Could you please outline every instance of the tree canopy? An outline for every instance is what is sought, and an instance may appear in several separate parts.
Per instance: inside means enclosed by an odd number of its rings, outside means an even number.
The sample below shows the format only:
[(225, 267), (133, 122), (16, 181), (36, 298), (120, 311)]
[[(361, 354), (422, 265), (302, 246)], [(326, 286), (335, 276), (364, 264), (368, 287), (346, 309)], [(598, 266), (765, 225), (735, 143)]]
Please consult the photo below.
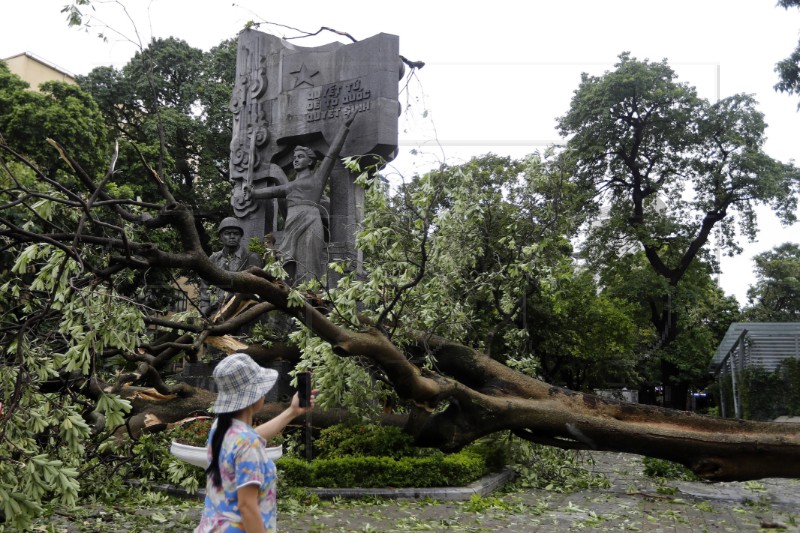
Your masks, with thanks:
[[(775, 70), (778, 75), (779, 81), (775, 86), (775, 90), (791, 94), (800, 95), (800, 40), (797, 46), (793, 52), (786, 58), (776, 64)], [(800, 7), (800, 0), (778, 0), (778, 5), (788, 10), (790, 7)], [(800, 103), (798, 103), (798, 109), (800, 109)]]
[(51, 175), (66, 166), (57, 152), (48, 146), (48, 138), (67, 144), (75, 150), (79, 162), (88, 172), (98, 173), (106, 165), (109, 146), (107, 133), (103, 125), (103, 118), (97, 105), (90, 95), (76, 86), (61, 82), (45, 82), (39, 88), (39, 92), (29, 90), (28, 84), (9, 70), (5, 63), (0, 62), (0, 133), (7, 144), (14, 147), (19, 153), (32, 159), (45, 174)]
[(747, 320), (766, 322), (787, 322), (800, 320), (800, 246), (794, 243), (785, 243), (770, 250), (754, 256), (755, 271), (757, 278), (757, 283), (748, 289), (748, 304), (744, 311)]
[[(597, 77), (584, 74), (567, 113), (559, 121), (560, 132), (568, 138), (567, 149), (573, 162), (572, 175), (576, 188), (593, 193), (595, 201), (595, 223), (589, 228), (583, 252), (598, 273), (617, 263), (620, 255), (642, 251), (653, 273), (665, 282), (662, 289), (646, 293), (650, 317), (665, 348), (679, 336), (681, 323), (673, 294), (697, 262), (715, 264), (708, 245), (714, 231), (717, 246), (732, 254), (740, 252), (739, 236), (752, 240), (757, 235), (756, 205), (768, 205), (784, 223), (795, 222), (798, 192), (798, 168), (769, 157), (763, 150), (766, 124), (751, 95), (737, 94), (713, 103), (697, 96), (695, 88), (679, 82), (667, 62), (640, 61), (624, 52), (613, 70)], [(662, 357), (664, 378), (669, 383), (676, 371), (674, 363)]]
[(219, 220), (228, 213), (228, 162), (231, 131), (229, 104), (234, 79), (236, 44), (234, 39), (227, 40), (207, 52), (192, 47), (179, 38), (154, 39), (146, 48), (141, 50), (121, 69), (98, 67), (85, 76), (78, 77), (79, 84), (98, 102), (111, 136), (121, 142), (119, 167), (125, 169), (127, 183), (136, 185), (138, 195), (147, 200), (159, 198), (158, 192), (151, 182), (137, 178), (148, 174), (142, 160), (155, 169), (172, 185), (177, 198), (198, 208), (198, 216)]
[(568, 137), (568, 148), (575, 156), (574, 177), (577, 185), (595, 192), (597, 202), (607, 201), (610, 208), (607, 219), (590, 234), (592, 256), (633, 245), (641, 247), (655, 272), (676, 286), (693, 261), (702, 251), (715, 227), (721, 231), (721, 247), (733, 252), (739, 252), (733, 214), (743, 236), (752, 239), (757, 231), (755, 205), (768, 204), (784, 222), (795, 222), (798, 169), (770, 158), (763, 150), (766, 125), (751, 96), (738, 94), (713, 103), (698, 97), (693, 87), (676, 81), (676, 75), (666, 62), (639, 61), (623, 53), (615, 70), (598, 77), (584, 74), (567, 113), (559, 121), (561, 132)]

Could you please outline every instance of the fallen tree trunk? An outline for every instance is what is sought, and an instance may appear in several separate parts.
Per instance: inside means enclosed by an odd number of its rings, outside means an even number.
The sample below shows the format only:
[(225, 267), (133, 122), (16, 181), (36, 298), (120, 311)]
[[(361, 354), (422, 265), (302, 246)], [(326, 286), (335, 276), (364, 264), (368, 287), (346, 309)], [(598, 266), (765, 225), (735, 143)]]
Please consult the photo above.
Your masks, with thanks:
[[(329, 343), (337, 356), (365, 359), (381, 373), (381, 378), (391, 385), (409, 412), (405, 428), (419, 444), (454, 451), (485, 435), (507, 430), (531, 441), (566, 448), (626, 451), (679, 462), (709, 480), (742, 480), (766, 477), (800, 477), (800, 429), (797, 425), (734, 421), (659, 408), (616, 402), (556, 387), (514, 371), (484, 354), (454, 342), (425, 335), (395, 343), (382, 324), (342, 326), (334, 322), (330, 310), (321, 308), (321, 300), (294, 292), (287, 284), (258, 269), (232, 273), (218, 268), (203, 251), (190, 208), (170, 200), (157, 217), (143, 218), (118, 208), (121, 217), (150, 231), (170, 227), (180, 239), (179, 251), (167, 252), (150, 243), (132, 242), (125, 237), (101, 237), (53, 229), (53, 233), (33, 234), (11, 223), (2, 234), (21, 246), (28, 243), (63, 243), (76, 258), (81, 254), (72, 248), (101, 246), (118, 251), (120, 255), (112, 258), (114, 270), (120, 265), (139, 270), (158, 268), (191, 270), (209, 283), (225, 287), (230, 292), (249, 295), (259, 302), (240, 315), (240, 324), (254, 319), (257, 312), (278, 312), (307, 327), (317, 337)], [(243, 345), (223, 337), (238, 319), (233, 316), (224, 323), (172, 328), (184, 332), (149, 352), (122, 353), (130, 363), (136, 363), (136, 371), (119, 375), (117, 388), (130, 381), (154, 386), (163, 396), (176, 393), (176, 397), (152, 405), (153, 400), (137, 399), (129, 426), (144, 427), (146, 414), (154, 414), (165, 423), (177, 420), (194, 411), (208, 409), (214, 395), (166, 383), (159, 373), (182, 352), (196, 358), (199, 345), (211, 335), (222, 349), (241, 350)], [(422, 359), (432, 348), (436, 350), (436, 371), (428, 370)], [(97, 276), (108, 275), (104, 264), (93, 268)], [(274, 355), (253, 349), (254, 355), (267, 358)], [(95, 401), (100, 394), (87, 388)], [(10, 402), (9, 413), (17, 407)], [(294, 357), (292, 350), (281, 350)]]
[(767, 477), (800, 477), (800, 427), (796, 424), (732, 420), (646, 405), (628, 403), (563, 389), (523, 375), (472, 349), (438, 338), (425, 337), (426, 346), (436, 346), (438, 368), (471, 388), (458, 388), (446, 411), (434, 414), (417, 413), (414, 433), (420, 443), (455, 449), (484, 434), (506, 429), (533, 442), (567, 448), (629, 452), (669, 460), (683, 464), (703, 478), (716, 481), (757, 479)]
[(723, 419), (668, 409), (609, 400), (553, 386), (515, 371), (476, 350), (436, 337), (421, 335), (417, 338), (416, 355), (435, 348), (438, 372), (424, 371), (377, 330), (356, 332), (338, 327), (308, 304), (305, 308), (287, 308), (279, 296), (272, 294), (271, 302), (296, 318), (333, 345), (338, 355), (367, 357), (382, 369), (401, 397), (410, 401), (412, 408), (408, 429), (419, 445), (439, 447), (444, 450), (456, 450), (484, 435), (507, 429), (531, 441), (565, 448), (607, 450), (635, 453), (674, 461), (685, 465), (698, 475), (709, 480), (744, 480), (768, 477), (800, 477), (800, 428), (796, 425)]
[[(704, 479), (717, 481), (757, 479), (767, 477), (800, 477), (800, 428), (795, 424), (732, 420), (657, 407), (611, 400), (554, 386), (519, 373), (475, 350), (440, 338), (421, 335), (418, 345), (437, 349), (437, 373), (422, 370), (399, 352), (387, 338), (373, 330), (362, 332), (345, 331), (327, 322), (320, 330), (336, 333), (336, 350), (344, 356), (359, 355), (370, 358), (383, 370), (402, 397), (410, 401), (410, 415), (388, 417), (383, 423), (404, 424), (418, 445), (455, 451), (483, 436), (500, 431), (509, 431), (529, 441), (569, 449), (586, 449), (627, 452), (665, 459), (683, 464)], [(174, 422), (213, 403), (213, 393), (202, 391), (188, 398), (176, 398), (165, 401), (139, 400), (133, 403), (139, 413), (133, 418), (132, 426), (144, 425), (144, 415), (149, 412), (163, 422)], [(315, 425), (323, 427), (346, 420), (345, 411), (320, 411), (314, 415)], [(270, 403), (257, 416), (273, 417), (286, 406)], [(325, 318), (315, 317), (317, 323)]]
[[(408, 402), (410, 412), (406, 429), (420, 445), (455, 451), (485, 435), (506, 430), (533, 442), (571, 449), (591, 449), (635, 453), (681, 463), (703, 478), (716, 481), (757, 479), (767, 477), (800, 477), (800, 428), (796, 425), (723, 419), (657, 407), (615, 401), (554, 386), (515, 371), (482, 353), (439, 337), (420, 334), (415, 344), (402, 351), (383, 333), (375, 328), (356, 331), (336, 325), (313, 303), (289, 306), (289, 287), (257, 268), (229, 276), (234, 290), (258, 295), (273, 305), (273, 309), (293, 317), (332, 345), (335, 353), (343, 357), (364, 357), (381, 369), (400, 397)], [(426, 351), (436, 350), (437, 372), (423, 370), (423, 365), (415, 363)]]
[[(132, 435), (136, 436), (145, 431), (161, 431), (184, 419), (194, 416), (213, 416), (209, 409), (217, 395), (201, 388), (195, 388), (194, 393), (186, 396), (156, 397), (136, 391), (128, 391), (122, 395), (130, 399), (135, 413), (129, 418), (126, 426), (118, 430), (117, 434), (121, 436), (129, 431)], [(313, 410), (312, 425), (316, 428), (324, 428), (352, 420), (354, 416), (345, 409), (318, 409)], [(266, 420), (275, 417), (288, 407), (288, 403), (267, 403), (254, 415), (255, 419)], [(380, 424), (404, 427), (409, 419), (407, 415), (389, 413), (382, 416)], [(290, 425), (300, 425), (305, 423), (305, 417), (301, 416), (292, 421)]]

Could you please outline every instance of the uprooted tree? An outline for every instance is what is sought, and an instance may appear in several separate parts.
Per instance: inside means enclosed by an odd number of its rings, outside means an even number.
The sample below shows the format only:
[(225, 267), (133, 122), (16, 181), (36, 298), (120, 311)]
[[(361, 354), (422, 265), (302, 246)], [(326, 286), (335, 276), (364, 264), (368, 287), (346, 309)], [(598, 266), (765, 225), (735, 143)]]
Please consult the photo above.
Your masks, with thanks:
[[(434, 269), (446, 269), (446, 248), (460, 247), (466, 256), (459, 268), (478, 272), (477, 262), (497, 259), (483, 256), (487, 243), (451, 240), (459, 229), (498, 214), (481, 210), (491, 202), (465, 203), (476, 178), (463, 173), (437, 184), (424, 178), (393, 197), (375, 181), (370, 189), (375, 216), (359, 238), (374, 270), (368, 276), (345, 275), (335, 291), (324, 294), (292, 288), (282, 280), (275, 265), (236, 274), (216, 268), (201, 247), (191, 209), (175, 201), (156, 173), (151, 173), (166, 200), (159, 206), (111, 197), (102, 186), (115, 170), (96, 182), (58, 145), (81, 185), (68, 189), (3, 145), (4, 203), (0, 222), (4, 248), (21, 252), (3, 289), (4, 322), (3, 409), (0, 437), (22, 464), (29, 447), (16, 441), (26, 427), (30, 444), (59, 434), (70, 443), (90, 435), (85, 421), (98, 420), (97, 429), (112, 430), (127, 420), (157, 409), (166, 422), (208, 405), (210, 394), (182, 384), (168, 385), (162, 377), (175, 357), (195, 358), (203, 342), (231, 350), (245, 348), (223, 336), (262, 314), (277, 313), (293, 318), (301, 327), (291, 336), (308, 363), (327, 368), (325, 380), (350, 378), (349, 369), (358, 363), (376, 381), (395, 391), (407, 414), (406, 429), (419, 444), (453, 451), (487, 434), (507, 429), (529, 441), (567, 448), (626, 451), (678, 461), (707, 479), (721, 480), (800, 475), (800, 436), (795, 425), (721, 419), (649, 406), (621, 403), (553, 386), (506, 366), (483, 352), (430, 331), (444, 331), (457, 339), (474, 319), (463, 299), (478, 296), (495, 309), (497, 323), (513, 323), (521, 308), (522, 293), (545, 281), (551, 250), (558, 245), (551, 233), (560, 209), (528, 207), (530, 227), (519, 226), (526, 217), (505, 221), (509, 240), (524, 234), (539, 245), (505, 244), (510, 248), (519, 247), (521, 260), (488, 279), (461, 286), (468, 277), (438, 276)], [(227, 287), (246, 309), (216, 323), (149, 318), (142, 306), (114, 291), (123, 276), (160, 269), (192, 272), (209, 283)], [(542, 191), (559, 179), (559, 168), (547, 168), (544, 161), (534, 158), (520, 174), (520, 195), (530, 202), (538, 196), (526, 188), (537, 182)], [(75, 399), (64, 411), (70, 427), (37, 427), (37, 410), (53, 409), (59, 394)], [(133, 385), (150, 386), (171, 399), (157, 407), (144, 399), (122, 400)], [(258, 358), (285, 356), (292, 351), (277, 342), (247, 348)], [(146, 323), (175, 331), (161, 343), (145, 340)], [(512, 334), (491, 346), (514, 350)], [(101, 380), (111, 365), (117, 366), (116, 381)], [(439, 196), (449, 188), (449, 205)], [(493, 272), (492, 266), (482, 265), (482, 273)]]

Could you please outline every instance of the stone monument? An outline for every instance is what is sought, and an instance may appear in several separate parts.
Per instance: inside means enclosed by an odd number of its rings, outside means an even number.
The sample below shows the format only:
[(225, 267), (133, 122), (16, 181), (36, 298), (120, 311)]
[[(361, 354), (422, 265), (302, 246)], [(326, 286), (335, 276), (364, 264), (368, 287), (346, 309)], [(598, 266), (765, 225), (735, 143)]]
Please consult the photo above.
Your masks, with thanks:
[(290, 182), (287, 173), (295, 158), (295, 147), (302, 146), (318, 156), (328, 154), (344, 124), (358, 114), (337, 153), (329, 175), (329, 205), (323, 201), (317, 202), (326, 231), (323, 251), (317, 265), (304, 267), (306, 272), (324, 272), (324, 265), (333, 260), (357, 261), (354, 248), (355, 235), (363, 216), (363, 190), (354, 183), (354, 177), (338, 160), (344, 156), (370, 155), (388, 161), (392, 160), (397, 149), (398, 83), (404, 69), (399, 54), (399, 38), (383, 33), (353, 44), (333, 43), (318, 47), (300, 47), (263, 32), (248, 29), (239, 34), (235, 86), (230, 106), (233, 113), (230, 174), (233, 185), (231, 204), (242, 225), (245, 243), (254, 237), (261, 239), (267, 234), (273, 234), (278, 247), (283, 250), (291, 248), (281, 242), (285, 237), (282, 223), (287, 217), (286, 202), (281, 195), (263, 192), (268, 188), (285, 186)]

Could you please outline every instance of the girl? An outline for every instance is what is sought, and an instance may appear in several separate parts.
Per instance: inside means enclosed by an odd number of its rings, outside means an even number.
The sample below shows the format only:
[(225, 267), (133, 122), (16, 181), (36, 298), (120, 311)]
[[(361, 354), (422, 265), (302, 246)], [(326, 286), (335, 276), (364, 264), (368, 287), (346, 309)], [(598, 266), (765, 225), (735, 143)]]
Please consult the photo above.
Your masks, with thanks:
[(195, 529), (195, 533), (225, 532), (270, 533), (277, 531), (276, 468), (272, 460), (266, 456), (265, 441), (281, 432), (291, 420), (311, 410), (316, 392), (312, 390), (310, 407), (299, 407), (299, 396), (295, 394), (289, 407), (276, 417), (257, 427), (252, 426), (253, 415), (264, 406), (265, 396), (277, 382), (278, 372), (261, 367), (246, 354), (236, 353), (224, 358), (216, 367), (213, 374), (219, 392), (213, 410), (217, 416), (210, 432), (207, 446), (210, 463), (208, 468), (205, 506), (199, 526)]

